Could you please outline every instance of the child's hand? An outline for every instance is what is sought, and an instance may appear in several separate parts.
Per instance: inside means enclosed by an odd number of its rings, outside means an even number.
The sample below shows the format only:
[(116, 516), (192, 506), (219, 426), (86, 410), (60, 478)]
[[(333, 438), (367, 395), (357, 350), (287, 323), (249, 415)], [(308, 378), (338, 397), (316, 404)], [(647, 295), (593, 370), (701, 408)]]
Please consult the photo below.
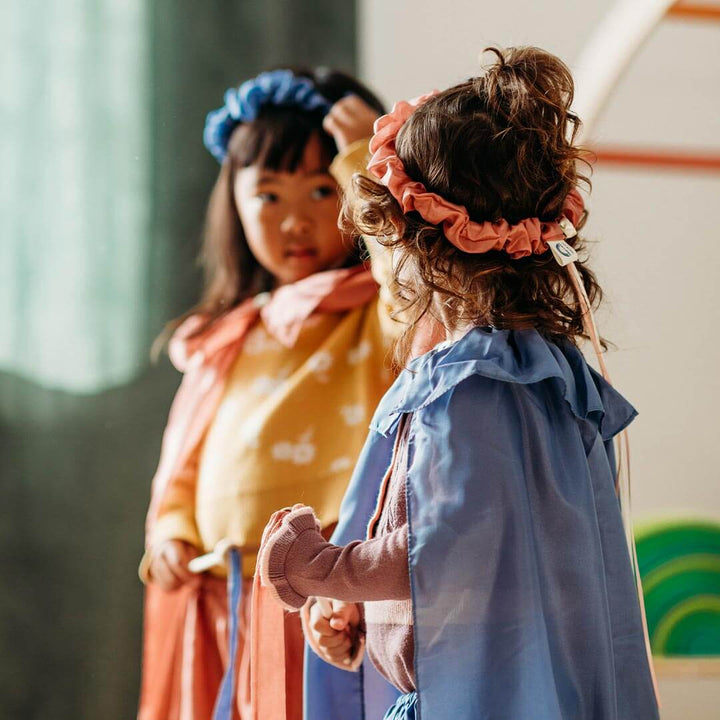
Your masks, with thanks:
[(316, 602), (311, 606), (309, 614), (309, 627), (317, 648), (324, 659), (329, 662), (339, 664), (350, 665), (357, 650), (358, 640), (358, 628), (360, 621), (360, 613), (357, 604), (332, 600), (328, 601), (332, 610), (332, 615), (329, 619), (323, 615), (320, 604)]
[(200, 554), (195, 547), (183, 541), (171, 539), (160, 544), (155, 551), (149, 569), (149, 574), (152, 581), (165, 591), (173, 591), (196, 576), (188, 568), (188, 562)]
[(324, 130), (332, 136), (339, 150), (343, 150), (355, 141), (369, 138), (373, 133), (373, 125), (378, 116), (377, 112), (356, 95), (349, 95), (336, 102), (325, 117), (323, 123)]

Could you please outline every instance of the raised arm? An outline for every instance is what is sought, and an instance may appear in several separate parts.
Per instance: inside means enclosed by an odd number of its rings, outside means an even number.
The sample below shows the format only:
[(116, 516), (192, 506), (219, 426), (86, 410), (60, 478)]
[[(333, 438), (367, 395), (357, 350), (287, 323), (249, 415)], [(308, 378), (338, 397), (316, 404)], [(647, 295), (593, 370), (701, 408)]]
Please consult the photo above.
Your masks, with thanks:
[[(373, 125), (378, 116), (376, 111), (364, 103), (359, 97), (351, 95), (346, 97), (334, 104), (324, 121), (324, 129), (335, 138), (339, 151), (330, 168), (331, 173), (342, 190), (346, 195), (352, 192), (352, 177), (356, 172), (368, 176), (367, 165), (370, 156), (368, 147), (370, 138), (373, 132)], [(374, 238), (365, 236), (363, 240), (370, 256), (372, 273), (380, 288), (381, 306), (385, 315), (396, 313), (399, 304), (398, 299), (392, 290), (391, 253)], [(398, 324), (390, 321), (387, 328), (390, 334), (397, 334), (399, 330)]]

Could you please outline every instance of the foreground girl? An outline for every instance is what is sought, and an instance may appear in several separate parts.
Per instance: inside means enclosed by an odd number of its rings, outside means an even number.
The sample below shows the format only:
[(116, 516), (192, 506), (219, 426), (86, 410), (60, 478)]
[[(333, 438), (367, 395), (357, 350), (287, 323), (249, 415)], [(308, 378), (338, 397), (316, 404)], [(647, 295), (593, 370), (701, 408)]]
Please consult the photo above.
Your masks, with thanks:
[[(570, 72), (559, 59), (533, 47), (502, 51), (484, 75), (412, 103), (401, 103), (377, 123), (369, 169), (380, 182), (359, 178), (354, 219), (362, 232), (381, 238), (393, 249), (395, 273), (408, 299), (412, 321), (399, 357), (419, 320), (430, 313), (444, 324), (447, 340), (411, 363), (382, 400), (344, 504), (333, 543), (325, 542), (312, 509), (301, 505), (272, 516), (260, 560), (261, 576), (287, 608), (303, 608), (311, 642), (320, 656), (342, 668), (357, 668), (363, 649), (402, 695), (385, 717), (467, 720), (652, 720), (658, 717), (637, 595), (615, 488), (616, 477), (611, 442), (637, 414), (630, 404), (587, 365), (576, 344), (592, 331), (584, 304), (601, 296), (594, 276), (575, 255), (583, 246), (575, 231), (584, 220), (576, 166), (581, 151), (572, 144), (579, 120), (570, 112), (573, 88)], [(341, 708), (331, 684), (318, 679), (307, 720), (355, 719), (364, 711), (348, 679)], [(336, 598), (329, 620), (313, 596)]]

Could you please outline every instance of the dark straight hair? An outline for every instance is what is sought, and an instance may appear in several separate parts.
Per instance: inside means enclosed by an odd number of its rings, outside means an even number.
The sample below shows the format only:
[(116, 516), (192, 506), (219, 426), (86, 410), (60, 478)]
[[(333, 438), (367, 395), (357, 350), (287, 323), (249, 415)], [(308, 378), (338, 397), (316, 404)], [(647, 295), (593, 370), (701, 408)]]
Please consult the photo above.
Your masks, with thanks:
[[(300, 163), (310, 138), (318, 137), (322, 161), (328, 168), (338, 151), (335, 141), (322, 127), (324, 116), (322, 111), (306, 111), (294, 106), (263, 106), (254, 121), (237, 126), (230, 137), (227, 156), (223, 163), (208, 202), (200, 259), (204, 272), (205, 283), (200, 301), (186, 313), (169, 324), (156, 343), (162, 346), (174, 329), (190, 315), (201, 313), (206, 319), (193, 334), (200, 334), (221, 317), (248, 298), (258, 293), (272, 289), (274, 278), (258, 262), (249, 248), (234, 200), (233, 184), (236, 171), (252, 165), (268, 170), (294, 172)], [(318, 90), (331, 104), (350, 94), (355, 94), (380, 114), (385, 112), (382, 103), (368, 88), (348, 74), (323, 67), (313, 69), (290, 68), (296, 76), (309, 78)], [(362, 262), (360, 249), (356, 241), (349, 250), (345, 268)]]

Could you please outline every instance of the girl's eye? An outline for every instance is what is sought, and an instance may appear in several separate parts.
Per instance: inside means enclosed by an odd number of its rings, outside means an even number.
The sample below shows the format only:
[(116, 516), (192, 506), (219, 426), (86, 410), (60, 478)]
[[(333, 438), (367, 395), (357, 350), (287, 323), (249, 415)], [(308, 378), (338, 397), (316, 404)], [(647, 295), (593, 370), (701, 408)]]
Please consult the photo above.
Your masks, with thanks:
[(255, 196), (265, 203), (274, 203), (278, 201), (278, 196), (276, 193), (268, 192), (260, 192)]
[(329, 185), (323, 185), (314, 189), (311, 193), (311, 198), (317, 200), (326, 198), (332, 196), (336, 194), (335, 188)]

